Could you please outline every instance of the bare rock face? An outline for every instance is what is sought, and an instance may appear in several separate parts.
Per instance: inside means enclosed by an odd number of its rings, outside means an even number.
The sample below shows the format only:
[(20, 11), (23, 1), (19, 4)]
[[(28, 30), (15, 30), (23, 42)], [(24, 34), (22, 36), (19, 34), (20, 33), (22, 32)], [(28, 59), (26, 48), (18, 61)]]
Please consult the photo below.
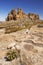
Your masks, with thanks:
[(16, 10), (11, 10), (11, 11), (8, 15), (6, 19), (6, 21), (15, 20), (16, 20)]
[(15, 20), (20, 18), (20, 19), (26, 16), (27, 15), (23, 13), (22, 9), (18, 8), (16, 12), (15, 8), (14, 10), (11, 10), (11, 11), (8, 15), (6, 19), (6, 21)]
[(9, 20), (13, 20), (13, 15), (10, 13), (9, 13), (6, 20), (9, 21)]
[(13, 15), (13, 20), (16, 20), (16, 17), (17, 13), (15, 9), (13, 10), (11, 10), (11, 14)]
[[(42, 25), (38, 25), (32, 26), (33, 24), (32, 20), (34, 20), (36, 22), (35, 20), (40, 18), (39, 17), (39, 16), (35, 14), (31, 14), (27, 15), (24, 13), (23, 12), (21, 9), (16, 10), (18, 11), (14, 10), (12, 10), (8, 15), (6, 20), (9, 22), (4, 22), (4, 24), (2, 23), (0, 23), (0, 27), (3, 26), (1, 27), (6, 26), (2, 29), (0, 29), (0, 65), (43, 65), (43, 22)], [(15, 49), (19, 51), (19, 57), (18, 57), (11, 61), (6, 61), (5, 57), (7, 52), (9, 49), (12, 50), (10, 49), (14, 50), (15, 50)], [(5, 34), (6, 31), (7, 34)], [(15, 21), (10, 21), (13, 20)], [(13, 33), (8, 33), (11, 32)], [(41, 20), (37, 20), (39, 21)], [(15, 31), (17, 32), (14, 32)]]
[(27, 14), (23, 12), (24, 11), (20, 8), (16, 9), (18, 10), (12, 9), (14, 10), (11, 10), (6, 19), (6, 21), (14, 20), (21, 19), (25, 17), (28, 17), (32, 20), (39, 20), (39, 15), (32, 13)]
[(38, 24), (33, 26), (29, 29), (31, 29), (31, 31), (36, 32), (42, 33), (41, 32), (43, 33), (43, 22), (42, 24)]
[[(29, 30), (27, 31), (27, 29), (21, 30), (22, 31), (14, 32), (15, 33), (5, 34), (0, 36), (0, 64), (2, 64), (3, 65), (3, 63), (6, 65), (43, 65), (43, 32), (37, 31), (36, 32), (35, 31)], [(20, 56), (17, 59), (12, 60), (11, 62), (7, 61), (4, 58), (6, 54), (7, 51), (7, 47), (12, 46), (13, 47), (15, 45), (15, 46), (18, 50), (20, 50)], [(2, 62), (4, 62), (2, 63)], [(40, 29), (40, 28), (39, 28)], [(28, 32), (28, 33), (27, 32)], [(16, 44), (16, 45), (15, 44)], [(14, 48), (13, 49), (14, 49)]]
[(18, 10), (17, 14), (18, 18), (22, 18), (23, 14), (23, 13), (22, 9), (18, 8), (17, 12)]
[(17, 18), (21, 18), (19, 19), (26, 17), (26, 14), (21, 10), (23, 9), (18, 8), (17, 13)]
[(39, 15), (33, 14), (34, 13), (29, 13), (28, 16), (30, 19), (35, 20), (39, 19)]

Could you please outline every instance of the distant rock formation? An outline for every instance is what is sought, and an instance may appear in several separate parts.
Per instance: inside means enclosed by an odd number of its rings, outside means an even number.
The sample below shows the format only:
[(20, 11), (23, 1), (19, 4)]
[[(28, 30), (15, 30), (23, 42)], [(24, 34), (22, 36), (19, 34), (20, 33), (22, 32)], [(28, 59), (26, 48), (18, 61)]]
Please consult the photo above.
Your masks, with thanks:
[(8, 15), (6, 19), (6, 21), (14, 20), (21, 19), (25, 17), (28, 17), (32, 20), (36, 20), (37, 19), (38, 20), (39, 19), (39, 15), (33, 13), (29, 13), (28, 15), (23, 12), (21, 8), (18, 8), (16, 12), (15, 8), (14, 10), (11, 10), (11, 11)]
[(16, 20), (16, 10), (11, 10), (11, 11), (8, 15), (6, 19), (6, 21), (15, 20)]
[(13, 20), (13, 15), (10, 13), (9, 13), (6, 19), (6, 21)]
[[(20, 8), (19, 8), (16, 10), (14, 9), (10, 11), (7, 17), (5, 22), (1, 23), (0, 21), (0, 29), (5, 28), (5, 33), (9, 33), (18, 31), (24, 29), (30, 29), (33, 25), (40, 24), (40, 25), (43, 24), (43, 20), (41, 20), (39, 19), (39, 15), (32, 13), (27, 14), (23, 12), (24, 11)], [(41, 25), (41, 27), (42, 27), (42, 26)]]
[(31, 20), (38, 20), (39, 19), (39, 15), (33, 13), (29, 13), (28, 16)]
[(22, 9), (18, 8), (17, 13), (17, 18), (22, 18), (23, 17), (23, 13)]
[(24, 14), (22, 10), (23, 9), (18, 8), (16, 12), (15, 8), (14, 10), (11, 10), (11, 11), (8, 15), (6, 19), (6, 21), (15, 20), (19, 18), (21, 19), (22, 18), (26, 16), (25, 12)]

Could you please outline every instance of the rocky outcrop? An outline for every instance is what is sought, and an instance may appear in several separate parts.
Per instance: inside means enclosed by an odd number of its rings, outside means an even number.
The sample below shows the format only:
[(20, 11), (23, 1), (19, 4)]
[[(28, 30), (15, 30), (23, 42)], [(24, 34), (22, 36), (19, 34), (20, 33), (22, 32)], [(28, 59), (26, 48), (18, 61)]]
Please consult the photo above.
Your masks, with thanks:
[[(25, 29), (20, 31), (9, 34), (0, 35), (0, 65), (3, 65), (4, 64), (4, 65), (19, 65), (20, 64), (20, 65), (43, 65), (43, 33), (41, 31), (36, 31), (36, 32), (35, 31), (29, 30), (28, 29)], [(11, 61), (7, 61), (5, 60), (5, 57), (8, 50), (7, 48), (13, 47), (11, 49), (14, 49), (17, 48), (18, 50), (20, 50), (20, 55), (19, 55), (20, 56)], [(16, 47), (14, 48), (14, 47)], [(39, 28), (40, 29), (40, 28)], [(28, 31), (27, 30), (28, 30)], [(28, 33), (27, 33), (28, 32)], [(3, 63), (2, 63), (3, 62)]]
[[(6, 26), (5, 33), (15, 32), (19, 30), (26, 29), (27, 28), (29, 29), (33, 25), (33, 22), (31, 21), (31, 19), (29, 19), (28, 17), (25, 17), (26, 18), (19, 19), (14, 21), (9, 21), (7, 22), (9, 24)], [(31, 22), (31, 23), (30, 23)], [(10, 25), (9, 25), (10, 24)]]
[(16, 20), (16, 10), (11, 10), (11, 11), (8, 15), (6, 19), (6, 21), (15, 20)]
[(16, 12), (15, 8), (14, 10), (11, 10), (11, 11), (8, 15), (6, 19), (6, 21), (15, 20), (19, 18), (21, 19), (22, 18), (26, 16), (27, 15), (23, 13), (22, 9), (18, 8)]
[(39, 19), (39, 15), (33, 14), (35, 13), (30, 13), (29, 12), (28, 17), (33, 20), (38, 20)]
[(39, 15), (31, 13), (28, 14), (28, 15), (23, 12), (22, 9), (18, 8), (16, 11), (15, 9), (11, 10), (7, 17), (5, 22), (1, 23), (0, 24), (0, 28), (5, 28), (5, 33), (9, 33), (18, 31), (24, 29), (28, 29), (26, 28), (30, 29), (31, 27), (32, 26), (40, 23), (40, 26), (42, 24), (43, 26), (43, 21), (39, 19)]
[[(43, 21), (39, 19), (39, 16), (35, 14), (30, 14), (28, 15), (24, 14), (22, 10), (20, 9), (18, 9), (17, 13), (16, 10), (12, 10), (8, 15), (7, 20), (6, 22), (0, 23), (0, 29), (1, 27), (0, 32), (0, 65), (43, 65)], [(14, 56), (12, 61), (7, 61), (6, 58), (6, 53), (10, 50), (15, 50), (19, 52), (19, 56), (18, 53), (16, 58), (14, 58)], [(12, 58), (12, 55), (10, 55), (10, 58)], [(11, 34), (8, 34), (9, 32)], [(5, 34), (6, 32), (7, 34)]]
[(6, 20), (9, 21), (9, 20), (13, 20), (13, 15), (10, 13), (9, 13)]
[(6, 19), (6, 21), (15, 20), (20, 19), (25, 17), (29, 17), (30, 19), (35, 20), (39, 19), (39, 15), (31, 13), (28, 14), (28, 15), (23, 12), (22, 9), (18, 8), (16, 12), (15, 8), (14, 10), (11, 10), (11, 11), (8, 15)]
[(23, 17), (23, 13), (22, 9), (18, 8), (17, 13), (17, 18), (22, 18)]

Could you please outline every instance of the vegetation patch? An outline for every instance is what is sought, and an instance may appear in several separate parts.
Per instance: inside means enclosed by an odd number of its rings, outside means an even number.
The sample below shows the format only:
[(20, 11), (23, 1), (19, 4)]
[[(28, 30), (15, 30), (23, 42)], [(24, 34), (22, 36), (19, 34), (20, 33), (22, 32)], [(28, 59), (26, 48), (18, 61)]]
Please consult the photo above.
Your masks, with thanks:
[(12, 49), (8, 50), (8, 52), (6, 54), (6, 60), (8, 61), (12, 61), (14, 59), (19, 57), (19, 52), (17, 50), (13, 50)]

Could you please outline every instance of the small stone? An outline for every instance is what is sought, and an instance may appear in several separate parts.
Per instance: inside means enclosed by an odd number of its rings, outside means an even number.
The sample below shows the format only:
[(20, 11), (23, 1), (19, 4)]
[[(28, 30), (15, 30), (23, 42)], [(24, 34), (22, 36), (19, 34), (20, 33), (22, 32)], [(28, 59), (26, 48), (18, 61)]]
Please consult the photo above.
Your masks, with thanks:
[(17, 50), (20, 50), (20, 46), (18, 45), (16, 45)]

